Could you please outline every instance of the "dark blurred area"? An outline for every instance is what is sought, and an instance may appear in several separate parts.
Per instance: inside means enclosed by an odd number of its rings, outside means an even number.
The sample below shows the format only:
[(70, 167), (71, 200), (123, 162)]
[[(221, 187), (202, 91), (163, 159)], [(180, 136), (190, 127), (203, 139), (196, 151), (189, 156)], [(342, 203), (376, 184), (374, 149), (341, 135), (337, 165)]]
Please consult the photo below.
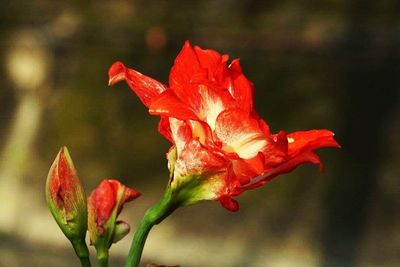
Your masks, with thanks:
[[(240, 57), (245, 74), (255, 83), (255, 99), (257, 110), (275, 132), (326, 128), (334, 131), (343, 148), (320, 150), (327, 171), (321, 175), (315, 167), (303, 166), (292, 173), (278, 178), (261, 188), (245, 194), (238, 199), (241, 205), (239, 213), (229, 213), (217, 203), (207, 202), (179, 210), (151, 232), (144, 254), (144, 263), (179, 264), (184, 267), (300, 266), (400, 266), (400, 15), (400, 1), (360, 1), (243, 1), (239, 0), (195, 1), (38, 1), (3, 1), (0, 11), (1, 54), (0, 108), (0, 267), (78, 266), (78, 261), (47, 209), (44, 196), (44, 185), (48, 170), (59, 148), (64, 144), (68, 147), (88, 194), (104, 178), (116, 178), (142, 192), (143, 196), (126, 207), (122, 215), (131, 225), (133, 229), (145, 210), (158, 200), (167, 183), (168, 173), (165, 155), (170, 145), (157, 131), (158, 118), (149, 116), (145, 108), (125, 84), (108, 88), (108, 67), (118, 59), (143, 73), (167, 83), (170, 68), (184, 41), (229, 54), (233, 58)], [(132, 238), (132, 234), (111, 249), (112, 266), (122, 266)]]

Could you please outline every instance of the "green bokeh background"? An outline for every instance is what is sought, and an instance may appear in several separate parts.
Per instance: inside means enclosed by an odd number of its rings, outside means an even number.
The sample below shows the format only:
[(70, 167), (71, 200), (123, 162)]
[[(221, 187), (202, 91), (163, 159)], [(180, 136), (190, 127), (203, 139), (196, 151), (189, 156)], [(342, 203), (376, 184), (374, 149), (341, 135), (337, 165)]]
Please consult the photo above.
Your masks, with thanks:
[[(180, 264), (185, 267), (256, 266), (400, 266), (400, 103), (400, 4), (395, 0), (377, 1), (244, 1), (236, 0), (198, 1), (3, 1), (0, 16), (1, 47), (0, 116), (0, 266), (78, 266), (78, 261), (47, 210), (43, 189), (48, 170), (60, 146), (67, 145), (88, 193), (104, 178), (116, 178), (142, 192), (143, 196), (125, 207), (122, 217), (129, 221), (133, 228), (146, 209), (160, 197), (169, 177), (165, 155), (170, 145), (157, 131), (158, 118), (149, 116), (145, 108), (124, 83), (108, 88), (108, 67), (118, 59), (143, 73), (167, 83), (169, 71), (175, 57), (185, 41), (228, 54), (233, 58), (240, 57), (245, 74), (255, 83), (255, 99), (257, 110), (275, 132), (327, 128), (335, 132), (342, 149), (324, 149), (319, 152), (325, 164), (326, 174), (320, 174), (315, 167), (304, 166), (238, 198), (242, 209), (237, 213), (229, 213), (216, 203), (204, 203), (179, 210), (151, 233), (145, 251), (143, 263)], [(112, 266), (122, 266), (132, 235), (111, 249)]]

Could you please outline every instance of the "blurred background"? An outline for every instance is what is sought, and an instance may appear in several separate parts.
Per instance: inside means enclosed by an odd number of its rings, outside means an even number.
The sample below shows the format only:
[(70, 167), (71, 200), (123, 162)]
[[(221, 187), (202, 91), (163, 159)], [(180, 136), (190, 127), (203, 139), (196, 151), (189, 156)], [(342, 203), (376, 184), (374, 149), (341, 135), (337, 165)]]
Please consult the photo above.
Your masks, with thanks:
[[(400, 266), (400, 26), (400, 2), (395, 0), (265, 1), (220, 0), (214, 1), (59, 1), (37, 0), (33, 1), (2, 1), (0, 13), (0, 58), (0, 266), (61, 266), (78, 266), (78, 260), (47, 209), (44, 196), (44, 185), (48, 170), (60, 147), (64, 144), (68, 147), (88, 194), (104, 178), (116, 178), (144, 193), (142, 197), (126, 206), (122, 216), (134, 227), (146, 209), (158, 200), (167, 183), (168, 173), (165, 155), (170, 145), (157, 131), (158, 118), (149, 116), (145, 108), (124, 83), (108, 89), (107, 68), (116, 60), (124, 61), (129, 66), (166, 83), (174, 59), (185, 41), (228, 54), (233, 58), (240, 57), (245, 74), (255, 83), (255, 100), (258, 111), (274, 132), (326, 128), (334, 131), (343, 149), (324, 149), (319, 152), (325, 164), (326, 173), (321, 175), (315, 167), (303, 166), (291, 174), (279, 177), (263, 187), (245, 194), (239, 198), (241, 207), (238, 213), (229, 213), (217, 203), (207, 202), (179, 210), (151, 232), (144, 253), (144, 263), (179, 264), (184, 267), (355, 266)], [(111, 266), (122, 266), (132, 238), (132, 233), (125, 239), (111, 248)]]

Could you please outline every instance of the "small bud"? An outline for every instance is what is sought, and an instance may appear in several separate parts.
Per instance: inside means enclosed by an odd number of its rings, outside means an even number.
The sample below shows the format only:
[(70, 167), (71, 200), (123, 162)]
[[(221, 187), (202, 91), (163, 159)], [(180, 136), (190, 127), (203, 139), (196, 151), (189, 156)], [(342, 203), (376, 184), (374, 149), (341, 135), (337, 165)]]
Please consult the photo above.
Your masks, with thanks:
[(105, 253), (111, 245), (124, 237), (129, 231), (129, 225), (124, 222), (117, 222), (116, 219), (122, 209), (124, 203), (132, 200), (140, 196), (140, 193), (123, 185), (116, 180), (108, 179), (110, 180), (103, 180), (98, 187), (94, 189), (88, 199), (88, 220), (89, 224), (88, 226), (91, 244), (95, 246), (98, 253)]
[(51, 167), (46, 182), (46, 197), (49, 209), (60, 228), (68, 239), (75, 242), (78, 240), (84, 241), (87, 229), (87, 209), (85, 193), (78, 177), (71, 158), (66, 147), (62, 147)]
[(130, 230), (130, 225), (123, 221), (117, 221), (115, 227), (115, 229), (112, 242), (115, 243), (116, 243), (126, 236), (129, 232)]

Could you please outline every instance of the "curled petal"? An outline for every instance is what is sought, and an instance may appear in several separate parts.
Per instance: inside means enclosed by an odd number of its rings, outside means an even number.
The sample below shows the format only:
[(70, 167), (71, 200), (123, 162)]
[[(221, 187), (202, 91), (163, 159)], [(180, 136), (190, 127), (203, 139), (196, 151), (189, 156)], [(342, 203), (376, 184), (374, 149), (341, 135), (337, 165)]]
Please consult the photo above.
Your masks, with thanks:
[(288, 145), (288, 151), (289, 157), (292, 157), (307, 150), (313, 150), (322, 147), (341, 147), (334, 138), (334, 133), (328, 130), (324, 129), (323, 130), (319, 130), (299, 131), (291, 133), (287, 135)]
[(232, 212), (235, 212), (239, 210), (239, 203), (235, 200), (229, 196), (224, 196), (226, 195), (219, 197), (219, 201), (223, 207)]
[(125, 80), (128, 85), (135, 93), (138, 96), (145, 106), (149, 107), (153, 99), (159, 95), (167, 89), (167, 87), (161, 83), (132, 69), (128, 68), (121, 62), (116, 62), (109, 68), (109, 85), (113, 85), (120, 81)]

